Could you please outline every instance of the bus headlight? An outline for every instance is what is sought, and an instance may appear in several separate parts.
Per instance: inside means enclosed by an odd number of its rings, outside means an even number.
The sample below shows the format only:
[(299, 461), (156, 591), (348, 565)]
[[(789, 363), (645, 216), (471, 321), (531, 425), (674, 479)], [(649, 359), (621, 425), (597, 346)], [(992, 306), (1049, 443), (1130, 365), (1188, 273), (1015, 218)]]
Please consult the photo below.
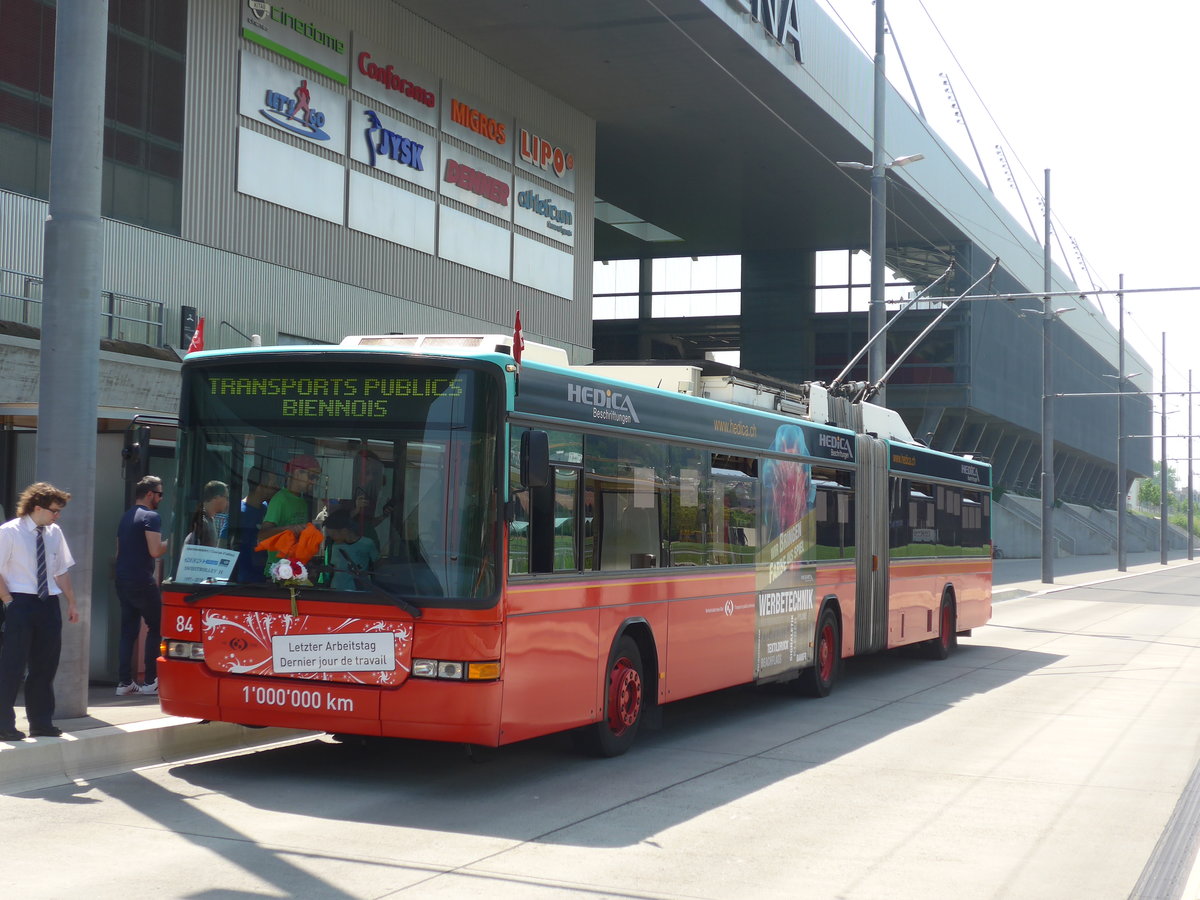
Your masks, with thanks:
[(437, 677), (441, 679), (458, 680), (462, 680), (464, 669), (464, 664), (460, 662), (444, 661), (439, 661), (437, 668)]
[(465, 681), (494, 681), (500, 678), (500, 660), (471, 662), (428, 659), (413, 659), (412, 670), (413, 677), (446, 680)]
[(205, 657), (203, 644), (198, 642), (164, 639), (160, 645), (160, 651), (162, 656), (167, 659), (179, 659), (195, 661), (203, 661)]

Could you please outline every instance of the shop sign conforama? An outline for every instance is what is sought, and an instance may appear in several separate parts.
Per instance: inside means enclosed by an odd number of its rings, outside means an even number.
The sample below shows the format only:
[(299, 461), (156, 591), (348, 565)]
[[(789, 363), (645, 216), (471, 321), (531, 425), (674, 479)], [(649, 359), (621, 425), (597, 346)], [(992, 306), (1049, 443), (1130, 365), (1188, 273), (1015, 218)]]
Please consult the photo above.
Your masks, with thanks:
[(439, 80), (436, 75), (377, 48), (370, 43), (364, 44), (356, 32), (353, 64), (351, 68), (351, 88), (436, 129), (438, 122), (441, 95)]

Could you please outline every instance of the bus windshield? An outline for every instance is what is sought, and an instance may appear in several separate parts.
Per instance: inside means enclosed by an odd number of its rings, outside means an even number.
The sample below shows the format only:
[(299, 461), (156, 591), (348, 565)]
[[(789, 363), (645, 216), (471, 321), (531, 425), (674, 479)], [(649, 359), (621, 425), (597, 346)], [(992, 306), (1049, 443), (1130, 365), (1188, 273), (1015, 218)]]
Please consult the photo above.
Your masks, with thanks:
[[(427, 360), (367, 360), (315, 356), (304, 359), (198, 361), (185, 367), (181, 408), (178, 497), (166, 581), (184, 585), (281, 586), (278, 559), (307, 557), (305, 593), (348, 602), (379, 602), (380, 590), (424, 606), (485, 606), (496, 602), (499, 535), (497, 441), (501, 382), (480, 368)], [(271, 539), (275, 549), (255, 549), (265, 539)]]

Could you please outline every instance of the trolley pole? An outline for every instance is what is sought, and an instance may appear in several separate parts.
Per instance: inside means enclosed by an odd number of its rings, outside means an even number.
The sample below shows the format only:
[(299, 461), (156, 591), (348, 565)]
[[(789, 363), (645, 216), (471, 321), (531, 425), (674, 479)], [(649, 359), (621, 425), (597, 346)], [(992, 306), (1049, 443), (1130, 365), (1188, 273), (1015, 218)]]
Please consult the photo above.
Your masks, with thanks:
[(1053, 379), (1051, 339), (1051, 327), (1054, 316), (1052, 304), (1050, 181), (1050, 169), (1045, 169), (1045, 204), (1044, 285), (1045, 292), (1042, 324), (1043, 380), (1042, 413), (1042, 480), (1041, 484), (1042, 502), (1042, 543), (1041, 552), (1042, 583), (1052, 584), (1054, 580), (1054, 551), (1053, 513), (1054, 493)]

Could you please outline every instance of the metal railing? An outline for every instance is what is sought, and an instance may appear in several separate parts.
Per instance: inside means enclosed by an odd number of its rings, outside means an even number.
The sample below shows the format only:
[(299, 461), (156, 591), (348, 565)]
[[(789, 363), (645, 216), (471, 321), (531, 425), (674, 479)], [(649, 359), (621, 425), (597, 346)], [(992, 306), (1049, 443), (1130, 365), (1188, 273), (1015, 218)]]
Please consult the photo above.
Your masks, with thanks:
[[(103, 327), (102, 337), (160, 347), (165, 346), (165, 303), (159, 301), (106, 291), (100, 294)], [(40, 276), (0, 268), (0, 319), (16, 322), (40, 328), (43, 280)]]

